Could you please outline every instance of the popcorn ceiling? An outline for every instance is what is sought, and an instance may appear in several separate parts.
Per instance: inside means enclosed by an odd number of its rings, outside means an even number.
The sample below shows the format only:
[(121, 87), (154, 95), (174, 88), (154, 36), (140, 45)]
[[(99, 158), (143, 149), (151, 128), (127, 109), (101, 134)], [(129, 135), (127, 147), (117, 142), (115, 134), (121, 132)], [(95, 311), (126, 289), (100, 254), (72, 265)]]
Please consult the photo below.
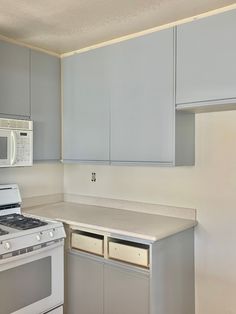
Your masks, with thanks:
[(35, 47), (37, 47), (60, 54), (76, 50), (116, 38), (134, 33), (178, 20), (232, 4), (235, 1), (221, 0), (199, 0), (195, 1), (183, 0), (49, 0), (45, 1), (41, 0), (36, 1), (28, 0), (0, 0), (0, 34), (7, 37)]

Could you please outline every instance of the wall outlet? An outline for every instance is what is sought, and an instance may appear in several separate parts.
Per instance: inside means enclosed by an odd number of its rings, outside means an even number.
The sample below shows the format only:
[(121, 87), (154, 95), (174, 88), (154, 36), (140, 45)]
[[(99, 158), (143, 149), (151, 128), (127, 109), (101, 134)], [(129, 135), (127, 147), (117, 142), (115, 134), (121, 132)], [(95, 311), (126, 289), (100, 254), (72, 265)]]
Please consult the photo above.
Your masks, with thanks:
[(96, 173), (94, 172), (92, 172), (91, 178), (91, 182), (96, 182)]

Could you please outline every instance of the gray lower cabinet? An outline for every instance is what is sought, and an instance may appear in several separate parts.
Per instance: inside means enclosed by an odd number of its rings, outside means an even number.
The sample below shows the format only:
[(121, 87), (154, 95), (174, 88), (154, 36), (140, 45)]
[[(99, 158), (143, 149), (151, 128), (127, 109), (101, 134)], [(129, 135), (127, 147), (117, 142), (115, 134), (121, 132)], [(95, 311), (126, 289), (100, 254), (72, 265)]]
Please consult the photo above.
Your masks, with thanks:
[(13, 116), (26, 118), (30, 118), (30, 49), (17, 45), (8, 42), (0, 41), (0, 114), (4, 116)]
[(31, 53), (31, 119), (33, 120), (34, 134), (34, 161), (55, 160), (60, 160), (61, 152), (61, 107), (60, 90), (61, 86), (60, 73), (60, 58), (32, 50)]
[(206, 109), (214, 108), (215, 105), (222, 109), (226, 108), (236, 108), (236, 64), (235, 60), (236, 50), (236, 17), (236, 10), (233, 10), (181, 25), (177, 27), (177, 55), (176, 98), (177, 108), (187, 109), (192, 107)]
[(129, 270), (118, 266), (104, 265), (104, 314), (149, 314), (149, 297), (150, 299), (149, 290), (149, 274), (144, 274), (137, 271)]
[(107, 47), (79, 54), (62, 59), (63, 86), (64, 128), (64, 148), (63, 159), (66, 161), (94, 161), (103, 162), (109, 160), (109, 143), (110, 139), (109, 135), (110, 121), (109, 96), (107, 61)]
[(70, 252), (72, 253), (67, 253), (66, 260), (66, 307), (66, 314), (141, 314), (149, 314), (149, 274), (146, 270), (146, 273), (139, 270), (134, 270), (128, 269), (124, 266), (118, 266), (108, 265), (98, 260), (76, 253)]
[(103, 263), (98, 262), (88, 258), (77, 255), (79, 254), (67, 253), (67, 272), (66, 299), (66, 314), (103, 314)]
[[(81, 231), (66, 226), (67, 235), (66, 250), (65, 314), (195, 314), (194, 269), (194, 229), (189, 229), (151, 243), (144, 240), (131, 238), (130, 239), (112, 238), (108, 235), (101, 232), (97, 235), (91, 229), (83, 236), (85, 229)], [(90, 253), (98, 247), (98, 241), (103, 243), (104, 256)]]

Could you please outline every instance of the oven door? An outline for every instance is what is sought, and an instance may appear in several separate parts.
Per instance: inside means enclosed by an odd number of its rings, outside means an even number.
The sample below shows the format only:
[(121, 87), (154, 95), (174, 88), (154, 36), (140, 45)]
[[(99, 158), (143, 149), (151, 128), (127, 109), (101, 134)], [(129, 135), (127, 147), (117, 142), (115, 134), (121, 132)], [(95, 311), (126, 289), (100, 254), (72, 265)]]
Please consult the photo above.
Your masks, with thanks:
[(1, 314), (38, 314), (45, 313), (62, 304), (64, 300), (64, 251), (63, 246), (64, 240), (50, 246), (28, 253), (0, 260), (0, 310)]
[(11, 165), (12, 159), (13, 158), (12, 155), (12, 139), (13, 139), (11, 131), (9, 130), (0, 129), (0, 167), (6, 167)]

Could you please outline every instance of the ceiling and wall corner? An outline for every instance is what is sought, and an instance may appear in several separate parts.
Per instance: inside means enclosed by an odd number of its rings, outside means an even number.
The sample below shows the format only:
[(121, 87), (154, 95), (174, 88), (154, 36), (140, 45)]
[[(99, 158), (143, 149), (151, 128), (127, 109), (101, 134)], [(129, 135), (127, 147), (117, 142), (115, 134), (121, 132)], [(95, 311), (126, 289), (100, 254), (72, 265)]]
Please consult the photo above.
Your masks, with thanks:
[(23, 0), (19, 1), (11, 0), (2, 0), (0, 3), (0, 32), (1, 38), (6, 40), (8, 38), (26, 45), (57, 54), (61, 54), (78, 50), (115, 39), (121, 37), (140, 32), (204, 13), (231, 5), (235, 5), (235, 1), (225, 0), (199, 0), (195, 1), (183, 0), (114, 0), (55, 0), (39, 1)]

